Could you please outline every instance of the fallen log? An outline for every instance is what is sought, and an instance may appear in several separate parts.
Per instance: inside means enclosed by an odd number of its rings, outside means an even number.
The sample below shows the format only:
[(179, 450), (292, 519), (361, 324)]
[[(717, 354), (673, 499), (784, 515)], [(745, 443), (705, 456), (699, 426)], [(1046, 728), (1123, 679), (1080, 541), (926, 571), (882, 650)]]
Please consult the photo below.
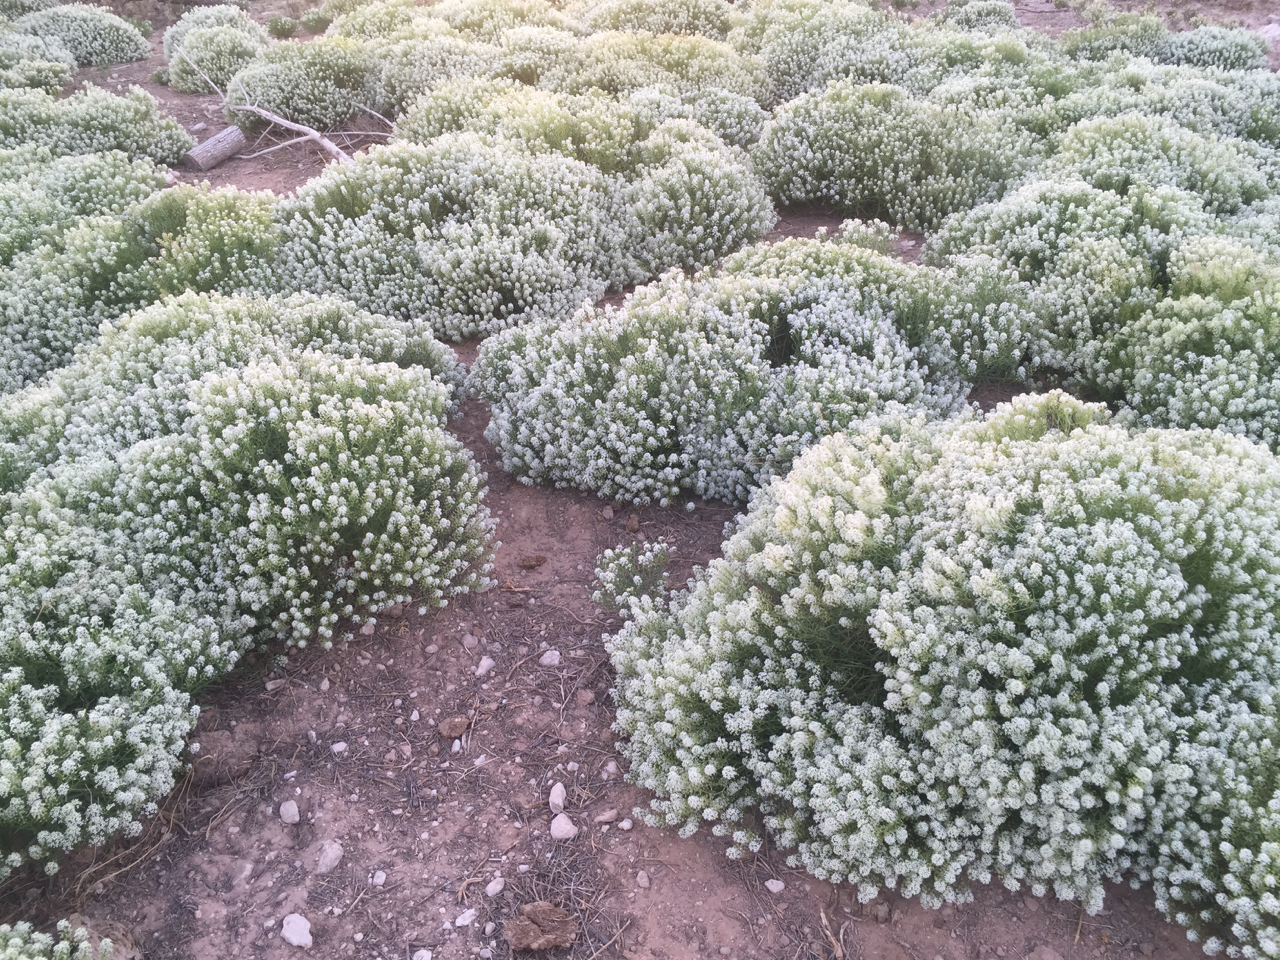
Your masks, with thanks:
[(195, 170), (204, 171), (212, 169), (228, 159), (244, 151), (248, 144), (246, 137), (238, 126), (232, 125), (214, 136), (197, 145), (184, 155), (183, 160), (186, 166)]

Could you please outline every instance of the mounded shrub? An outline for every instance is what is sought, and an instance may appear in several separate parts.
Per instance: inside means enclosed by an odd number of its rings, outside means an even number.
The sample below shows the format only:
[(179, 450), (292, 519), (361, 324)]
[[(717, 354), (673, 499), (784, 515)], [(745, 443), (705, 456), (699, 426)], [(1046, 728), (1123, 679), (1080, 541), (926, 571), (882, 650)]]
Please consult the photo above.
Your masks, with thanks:
[(193, 29), (187, 32), (169, 64), (169, 85), (176, 90), (192, 93), (207, 93), (225, 90), (234, 76), (243, 68), (258, 58), (267, 48), (267, 43), (250, 33), (231, 26), (214, 26)]
[(0, 88), (33, 88), (56, 95), (67, 85), (77, 68), (76, 60), (61, 41), (54, 37), (39, 37), (18, 32), (0, 24)]
[(379, 48), (378, 57), (381, 63), (381, 92), (385, 103), (395, 114), (403, 111), (421, 97), (431, 92), (438, 86), (461, 78), (491, 76), (496, 72), (500, 51), (492, 45), (472, 42), (457, 36), (442, 34), (435, 36), (403, 40)]
[(282, 241), (280, 267), (285, 283), (294, 289), (338, 293), (361, 306), (428, 324), (438, 335), (451, 338), (486, 335), (514, 323), (542, 317), (563, 318), (585, 298), (597, 298), (611, 282), (623, 283), (634, 274), (625, 250), (629, 237), (625, 213), (612, 182), (595, 168), (555, 153), (534, 154), (512, 142), (486, 142), (472, 133), (442, 136), (423, 146), (405, 143), (373, 148), (349, 165), (332, 165), (279, 207)]
[(270, 48), (234, 75), (227, 87), (228, 113), (241, 126), (252, 128), (262, 125), (263, 120), (252, 113), (235, 109), (242, 104), (261, 108), (284, 118), (321, 130), (330, 130), (340, 125), (360, 111), (361, 106), (373, 109), (380, 99), (379, 60), (363, 42), (343, 37), (324, 37), (307, 42), (283, 42)]
[(761, 101), (766, 97), (767, 83), (762, 63), (756, 58), (741, 54), (731, 46), (702, 36), (656, 35), (641, 33), (603, 32), (584, 38), (580, 45), (580, 61), (576, 70), (555, 80), (557, 88), (570, 93), (587, 92), (594, 88), (619, 96), (650, 86), (666, 86), (682, 93), (691, 93), (713, 87)]
[(100, 66), (146, 59), (151, 53), (150, 43), (137, 28), (105, 8), (81, 3), (70, 3), (51, 7), (26, 14), (15, 21), (15, 26), (26, 33), (58, 39), (82, 66)]
[(0, 390), (10, 392), (69, 362), (76, 348), (94, 338), (101, 322), (186, 290), (232, 293), (272, 291), (276, 284), (277, 231), (271, 217), (276, 199), (270, 193), (252, 194), (230, 188), (211, 190), (205, 187), (181, 186), (166, 190), (127, 210), (123, 215), (85, 218), (52, 241), (17, 256), (0, 277)]
[(568, 31), (573, 25), (555, 6), (545, 0), (441, 0), (428, 8), (426, 12), (429, 16), (443, 21), (465, 36), (478, 41), (490, 43), (496, 42), (504, 31), (518, 27), (536, 27)]
[(904, 90), (889, 85), (836, 81), (819, 94), (806, 95), (778, 109), (752, 154), (762, 175), (770, 182), (775, 197), (785, 203), (831, 203), (850, 214), (884, 218), (903, 227), (928, 230), (947, 216), (1001, 196), (1007, 184), (1035, 165), (1037, 151), (1034, 139), (1003, 124), (1000, 115), (981, 111), (948, 109), (909, 97)]
[(48, 148), (53, 156), (77, 155), (117, 150), (134, 159), (146, 157), (161, 163), (176, 163), (196, 142), (175, 120), (160, 113), (155, 99), (140, 87), (133, 87), (126, 97), (113, 95), (91, 84), (85, 84), (84, 88), (68, 97), (60, 99), (40, 90), (0, 90), (0, 150), (29, 146)]
[(278, 39), (288, 39), (298, 31), (299, 23), (295, 18), (281, 15), (272, 17), (267, 26), (267, 30), (270, 35)]
[(241, 32), (255, 40), (265, 43), (268, 39), (261, 26), (250, 17), (247, 12), (234, 5), (222, 4), (209, 6), (200, 6), (190, 9), (165, 31), (162, 47), (165, 59), (171, 68), (175, 56), (182, 47), (187, 34), (195, 30), (224, 27)]
[(725, 0), (604, 0), (583, 5), (578, 9), (571, 8), (570, 12), (592, 31), (623, 31), (637, 33), (698, 35), (721, 41), (725, 40), (734, 18), (734, 6)]
[[(486, 583), (490, 522), (480, 501), (483, 483), (467, 452), (442, 429), (453, 391), (420, 362), (437, 364), (453, 379), (456, 360), (428, 336), (331, 299), (227, 300), (187, 295), (126, 318), (49, 382), (20, 397), (19, 420), (3, 418), (10, 461), (45, 462), (31, 473), (11, 472), (0, 561), (0, 643), (7, 669), (0, 681), (5, 756), (0, 771), (0, 836), (9, 869), (28, 859), (51, 863), (68, 848), (134, 829), (173, 782), (194, 717), (190, 694), (230, 669), (247, 646), (260, 639), (327, 640), (343, 618), (365, 619), (387, 605), (415, 601), (425, 608)], [(60, 422), (65, 426), (53, 444), (48, 429), (34, 431), (35, 451), (27, 450), (28, 425)]]
[(873, 421), (820, 442), (801, 457), (789, 475), (761, 491), (716, 560), (672, 601), (619, 597), (632, 618), (608, 643), (617, 671), (618, 729), (629, 738), (630, 779), (655, 792), (652, 819), (691, 833), (708, 824), (740, 851), (759, 848), (761, 828), (815, 875), (856, 884), (864, 901), (886, 885), (931, 905), (970, 899), (972, 886), (996, 881), (1077, 901), (1096, 913), (1108, 880), (1156, 881), (1159, 902), (1217, 950), (1227, 941), (1244, 955), (1265, 957), (1275, 934), (1276, 689), (1280, 651), (1271, 628), (1280, 598), (1280, 463), (1261, 446), (1214, 431), (1128, 430), (1107, 423), (1105, 410), (1056, 394), (1023, 397), (976, 422)]
[(972, 308), (957, 306), (964, 285), (950, 277), (907, 265), (860, 245), (856, 228), (850, 242), (792, 241), (749, 249), (690, 281), (675, 272), (631, 295), (621, 308), (585, 308), (565, 323), (544, 322), (511, 329), (483, 343), (473, 373), (474, 388), (493, 405), (487, 437), (502, 452), (504, 468), (530, 481), (577, 487), (631, 502), (667, 501), (690, 494), (733, 501), (745, 500), (753, 487), (789, 467), (791, 459), (815, 440), (863, 418), (888, 411), (942, 415), (956, 410), (966, 390), (946, 330), (948, 313), (969, 315)]

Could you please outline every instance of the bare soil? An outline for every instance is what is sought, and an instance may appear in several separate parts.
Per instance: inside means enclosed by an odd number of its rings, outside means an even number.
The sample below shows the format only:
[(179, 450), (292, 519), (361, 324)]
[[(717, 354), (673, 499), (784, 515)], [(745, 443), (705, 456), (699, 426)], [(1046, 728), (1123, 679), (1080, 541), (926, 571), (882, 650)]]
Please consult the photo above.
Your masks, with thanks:
[[(257, 652), (233, 678), (203, 694), (194, 766), (139, 836), (73, 855), (54, 878), (26, 871), (0, 887), (0, 923), (23, 918), (43, 925), (70, 914), (118, 943), (116, 958), (362, 958), (455, 960), (512, 956), (502, 928), (527, 903), (546, 900), (571, 912), (579, 928), (574, 944), (528, 955), (558, 960), (737, 958), (744, 960), (952, 960), (1158, 957), (1190, 960), (1201, 952), (1155, 911), (1149, 892), (1114, 889), (1101, 915), (1088, 917), (1075, 905), (993, 887), (977, 890), (973, 904), (930, 912), (890, 891), (863, 905), (849, 887), (816, 881), (771, 848), (745, 863), (728, 860), (722, 842), (705, 835), (686, 839), (642, 823), (647, 793), (628, 784), (613, 732), (612, 673), (602, 638), (619, 625), (589, 599), (599, 552), (625, 541), (667, 538), (675, 548), (674, 583), (716, 556), (733, 507), (699, 501), (692, 510), (614, 505), (582, 492), (525, 486), (501, 469), (499, 456), (483, 437), (489, 411), (471, 400), (452, 426), (490, 477), (487, 501), (497, 520), (496, 587), (424, 616), (406, 610), (336, 648)], [(156, 20), (155, 56), (146, 63), (82, 71), (79, 77), (116, 90), (139, 83), (202, 140), (226, 126), (218, 97), (181, 95), (150, 81), (173, 9), (153, 4), (140, 12)], [(321, 170), (325, 159), (307, 145), (227, 164), (198, 179), (287, 194)], [(784, 211), (771, 240), (835, 228), (842, 219), (827, 210)], [(1028, 24), (1052, 34), (1082, 22), (1077, 13), (1037, 0), (1018, 4)], [(548, 795), (555, 782), (567, 788), (565, 810), (580, 831), (572, 841), (551, 840)], [(315, 943), (305, 951), (282, 940), (282, 920), (291, 912), (306, 916)], [(972, 398), (985, 408), (1014, 394), (1009, 386), (985, 385)], [(343, 859), (327, 874), (317, 871), (322, 844), (341, 843)], [(900, 256), (915, 259), (921, 238), (908, 235), (897, 245)], [(299, 823), (281, 821), (284, 801), (297, 803)], [(300, 12), (274, 0), (254, 13)], [(473, 342), (458, 349), (465, 362), (475, 357)], [(786, 884), (779, 894), (765, 888), (767, 879)]]

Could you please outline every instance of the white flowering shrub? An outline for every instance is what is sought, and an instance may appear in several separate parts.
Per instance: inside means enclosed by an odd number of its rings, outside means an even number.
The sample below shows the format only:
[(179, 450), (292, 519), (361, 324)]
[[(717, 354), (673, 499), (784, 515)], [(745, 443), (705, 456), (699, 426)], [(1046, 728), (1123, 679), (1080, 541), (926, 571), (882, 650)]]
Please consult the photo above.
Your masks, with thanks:
[(1099, 24), (1066, 32), (1062, 38), (1064, 52), (1073, 59), (1101, 61), (1118, 51), (1155, 60), (1169, 37), (1169, 31), (1158, 16), (1127, 13), (1114, 16)]
[(758, 848), (760, 827), (816, 876), (856, 884), (864, 901), (886, 885), (931, 905), (969, 899), (971, 886), (995, 881), (1077, 901), (1096, 913), (1108, 880), (1157, 880), (1163, 906), (1200, 930), (1225, 924), (1242, 955), (1265, 956), (1274, 922), (1275, 689), (1280, 653), (1270, 628), (1279, 597), (1280, 463), (1261, 446), (1216, 432), (1155, 430), (1134, 433), (1107, 423), (1105, 410), (1056, 393), (1018, 399), (977, 422), (872, 421), (822, 441), (801, 456), (790, 474), (761, 491), (716, 560), (673, 600), (633, 603), (629, 622), (607, 642), (617, 670), (617, 728), (628, 737), (631, 779), (656, 793), (651, 818), (692, 833), (707, 823), (739, 851)]
[(0, 0), (0, 16), (13, 21), (26, 14), (58, 5), (59, 0)]
[(89, 941), (88, 931), (82, 927), (73, 932), (68, 921), (61, 921), (58, 926), (58, 937), (34, 931), (28, 923), (0, 924), (0, 960), (110, 960), (112, 953), (110, 941), (100, 942), (96, 949)]
[(151, 53), (150, 44), (137, 28), (105, 8), (81, 3), (68, 3), (29, 13), (17, 19), (14, 24), (19, 30), (36, 36), (57, 38), (81, 65), (98, 66), (146, 59)]
[(566, 30), (529, 26), (517, 26), (502, 32), (495, 49), (495, 59), (492, 68), (494, 75), (509, 78), (530, 86), (558, 89), (565, 77), (573, 75), (580, 67), (583, 57), (578, 35)]
[(1020, 25), (1013, 5), (1004, 0), (949, 0), (946, 6), (934, 16), (935, 22), (949, 25), (964, 31), (988, 33), (996, 33), (1008, 30), (1016, 30)]
[(486, 585), (491, 524), (481, 503), (482, 479), (461, 444), (442, 430), (458, 374), (455, 357), (429, 335), (330, 298), (226, 299), (186, 294), (106, 326), (104, 338), (46, 381), (0, 406), (5, 488), (0, 545), (0, 648), (6, 668), (0, 676), (0, 832), (5, 872), (28, 859), (53, 863), (61, 851), (131, 830), (171, 786), (194, 718), (189, 694), (226, 672), (255, 639), (329, 640), (341, 619), (363, 619), (392, 603), (444, 604), (454, 594)]
[(664, 538), (648, 543), (635, 542), (606, 550), (598, 559), (592, 601), (610, 611), (629, 614), (633, 606), (649, 598), (661, 595), (666, 590), (665, 569), (671, 558), (671, 547)]
[(740, 53), (728, 44), (697, 35), (656, 35), (645, 33), (603, 32), (584, 38), (580, 45), (580, 59), (576, 72), (555, 78), (556, 87), (566, 92), (581, 93), (597, 88), (613, 95), (622, 95), (650, 86), (667, 86), (683, 94), (715, 87), (762, 102), (767, 94), (767, 80), (763, 64), (758, 58)]
[(625, 101), (632, 116), (651, 129), (668, 119), (682, 119), (691, 120), (707, 128), (731, 146), (748, 147), (759, 139), (769, 115), (753, 98), (718, 87), (711, 87), (682, 93), (668, 86), (643, 87), (631, 93)]
[(402, 143), (372, 149), (349, 165), (333, 165), (280, 205), (281, 245), (279, 268), (285, 283), (291, 289), (338, 293), (365, 308), (426, 323), (440, 336), (458, 338), (486, 334), (523, 320), (564, 317), (585, 298), (597, 298), (610, 283), (622, 283), (635, 274), (625, 248), (630, 237), (623, 207), (611, 180), (593, 167), (556, 153), (533, 153), (509, 141), (486, 142), (472, 133), (441, 136), (424, 146)]
[(267, 48), (267, 43), (248, 33), (230, 26), (217, 26), (193, 29), (187, 32), (168, 67), (169, 84), (173, 89), (190, 93), (207, 93), (225, 89), (231, 80), (241, 69), (261, 55)]
[(671, 266), (694, 268), (712, 263), (719, 257), (763, 236), (778, 219), (762, 182), (756, 176), (747, 157), (692, 121), (672, 120), (662, 124), (636, 148), (639, 159), (635, 178), (625, 191), (631, 212), (638, 224), (638, 243), (631, 251), (645, 273), (651, 276)]
[(194, 7), (185, 12), (176, 22), (165, 31), (162, 44), (163, 55), (167, 64), (172, 68), (174, 58), (182, 47), (187, 34), (195, 30), (223, 27), (238, 31), (255, 40), (265, 43), (268, 38), (263, 28), (239, 7), (227, 4)]
[(903, 89), (882, 84), (864, 85), (850, 80), (832, 82), (822, 93), (805, 95), (777, 110), (752, 153), (758, 168), (771, 185), (774, 196), (784, 203), (830, 203), (850, 213), (884, 218), (904, 227), (927, 229), (937, 225), (945, 216), (1000, 197), (1008, 183), (1033, 167), (1038, 157), (1034, 138), (1001, 122), (999, 113), (949, 109), (909, 97)]
[(87, 216), (122, 213), (124, 209), (147, 198), (165, 185), (165, 175), (149, 160), (132, 161), (121, 152), (114, 152), (49, 159), (18, 178), (0, 180), (0, 266), (8, 264), (14, 256), (39, 243), (53, 240), (79, 219)]
[(1128, 113), (1075, 124), (1057, 139), (1055, 154), (1036, 174), (1047, 181), (1082, 180), (1097, 188), (1125, 195), (1135, 187), (1173, 186), (1199, 196), (1208, 212), (1227, 215), (1272, 193), (1266, 176), (1255, 161), (1229, 141), (1212, 139), (1190, 131), (1173, 120)]
[(968, 387), (957, 378), (949, 341), (915, 339), (909, 334), (930, 328), (930, 314), (945, 312), (937, 278), (852, 242), (789, 241), (743, 251), (717, 269), (690, 280), (675, 272), (635, 292), (620, 309), (586, 307), (567, 322), (540, 322), (508, 330), (483, 343), (472, 374), (474, 389), (493, 405), (486, 436), (502, 452), (504, 468), (531, 482), (554, 482), (633, 502), (668, 501), (687, 494), (744, 501), (753, 486), (788, 468), (792, 457), (820, 437), (884, 410), (946, 414), (956, 409)]
[(1269, 63), (1269, 43), (1258, 31), (1242, 28), (1229, 28), (1217, 26), (1204, 26), (1188, 31), (1171, 33), (1154, 58), (1165, 63), (1226, 70), (1266, 70)]
[(1029, 285), (1029, 305), (1043, 321), (1031, 343), (1028, 371), (1055, 371), (1095, 377), (1103, 363), (1098, 354), (1108, 336), (1160, 300), (1172, 252), (1187, 238), (1215, 232), (1214, 218), (1206, 212), (1198, 198), (1174, 187), (1135, 188), (1125, 197), (1078, 182), (1035, 181), (999, 200), (951, 218), (932, 236), (925, 257), (930, 263), (955, 263), (955, 257), (987, 256)]
[(379, 80), (382, 101), (395, 113), (401, 112), (423, 95), (433, 90), (437, 85), (462, 77), (486, 77), (498, 72), (499, 50), (493, 45), (477, 43), (449, 34), (402, 40), (379, 48), (377, 54), (381, 72)]
[(425, 27), (431, 34), (458, 36), (457, 32), (441, 21), (427, 16), (410, 0), (380, 0), (362, 6), (337, 18), (325, 31), (328, 35), (354, 38), (366, 40), (404, 38), (415, 35), (416, 28)]
[(76, 59), (57, 37), (40, 37), (18, 32), (0, 23), (0, 88), (32, 87), (53, 94), (60, 93), (77, 70)]
[(59, 99), (43, 91), (30, 89), (0, 90), (0, 150), (28, 146), (46, 147), (55, 155), (85, 154), (118, 150), (133, 158), (148, 157), (160, 163), (176, 163), (196, 142), (175, 120), (160, 113), (155, 99), (139, 87), (133, 87), (126, 97), (117, 96), (88, 83), (69, 97)]
[(372, 109), (379, 102), (381, 65), (370, 49), (362, 41), (341, 37), (324, 37), (307, 42), (292, 41), (275, 44), (233, 76), (227, 86), (228, 114), (235, 122), (245, 127), (260, 126), (263, 121), (251, 113), (234, 109), (239, 103), (262, 108), (285, 118), (321, 130), (332, 130), (360, 111), (361, 106)]
[(715, 40), (725, 40), (734, 18), (734, 6), (726, 0), (615, 0), (587, 0), (567, 11), (592, 31), (621, 31), (637, 33), (701, 35)]
[(230, 292), (272, 290), (276, 284), (277, 232), (272, 219), (275, 196), (242, 192), (229, 188), (214, 190), (204, 187), (180, 186), (157, 194), (120, 215), (85, 218), (48, 243), (15, 257), (0, 279), (0, 391), (9, 392), (68, 362), (77, 347), (95, 337), (101, 322), (183, 290)]

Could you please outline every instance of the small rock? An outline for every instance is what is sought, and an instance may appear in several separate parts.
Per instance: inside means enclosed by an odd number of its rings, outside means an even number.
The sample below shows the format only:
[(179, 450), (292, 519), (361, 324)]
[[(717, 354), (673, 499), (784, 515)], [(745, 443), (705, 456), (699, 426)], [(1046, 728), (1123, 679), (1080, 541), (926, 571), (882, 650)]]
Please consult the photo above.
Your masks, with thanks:
[(618, 810), (611, 808), (604, 811), (595, 817), (593, 822), (597, 824), (606, 824), (613, 823), (618, 817)]
[(360, 634), (364, 636), (372, 636), (375, 631), (375, 623), (365, 623), (360, 629)]
[(281, 803), (279, 810), (279, 815), (282, 822), (290, 825), (299, 823), (300, 819), (300, 812), (297, 803), (293, 800), (287, 800)]
[(871, 915), (878, 923), (888, 923), (891, 916), (889, 905), (878, 902), (871, 905)]
[(614, 516), (614, 512), (611, 506), (605, 506), (602, 510), (602, 515), (605, 520), (612, 520)]
[(997, 946), (995, 952), (997, 957), (1001, 958), (1005, 957), (1007, 953), (1006, 949), (1002, 946)]
[(626, 522), (625, 528), (628, 533), (636, 533), (639, 529), (640, 523), (638, 514), (631, 514)]
[(1150, 957), (1154, 955), (1155, 951), (1155, 945), (1150, 942), (1141, 942), (1138, 946), (1139, 952), (1144, 956)]
[(625, 832), (632, 830), (633, 824), (630, 818), (625, 818), (618, 823), (618, 829)]
[(433, 960), (433, 956), (432, 951), (424, 949), (420, 949), (413, 954), (412, 960)]
[(571, 840), (578, 835), (579, 829), (568, 815), (561, 813), (554, 817), (550, 825), (550, 835), (554, 840), (563, 841)]
[(1023, 896), (1023, 904), (1025, 909), (1032, 913), (1037, 913), (1040, 908), (1040, 903), (1038, 898), (1031, 896)]
[(475, 676), (480, 677), (487, 676), (492, 670), (496, 664), (494, 660), (487, 656), (483, 656), (475, 669)]
[(455, 927), (461, 927), (470, 926), (477, 916), (477, 910), (472, 907), (459, 915), (454, 922)]
[(419, 711), (415, 709), (411, 712), (409, 720), (416, 723), (420, 719), (420, 715)]
[(496, 923), (492, 921), (485, 923), (483, 935), (487, 937), (491, 936), (496, 931)]
[(782, 893), (785, 888), (785, 883), (780, 880), (771, 878), (765, 881), (764, 885), (769, 892), (776, 894)]
[(1043, 944), (1039, 946), (1029, 955), (1028, 960), (1063, 960), (1062, 956), (1059, 952), (1048, 946)]
[(208, 129), (208, 124), (204, 122), (198, 122), (189, 129), (193, 133), (198, 133)]
[(338, 842), (331, 840), (325, 840), (322, 844), (318, 854), (316, 872), (322, 874), (327, 874), (333, 871), (343, 859), (344, 849)]
[(460, 739), (453, 741), (451, 749), (451, 753), (456, 755), (462, 753), (462, 743)]
[(273, 679), (267, 681), (265, 685), (266, 692), (274, 692), (280, 689), (286, 685), (287, 681), (286, 679)]
[(387, 877), (386, 873), (381, 870), (377, 870), (372, 874), (371, 882), (374, 887), (381, 887), (385, 884)]
[(642, 870), (636, 874), (636, 883), (639, 888), (648, 890), (651, 884), (650, 878), (646, 871)]
[(492, 960), (493, 955), (492, 950), (487, 947), (481, 948), (478, 954), (480, 960)]
[(560, 665), (561, 660), (561, 656), (559, 651), (555, 649), (549, 649), (540, 656), (539, 662), (542, 666), (553, 667)]
[(611, 778), (619, 774), (619, 768), (615, 760), (610, 759), (604, 766), (602, 772), (606, 778)]
[(498, 896), (505, 888), (505, 880), (501, 877), (496, 877), (489, 882), (485, 888), (485, 896), (490, 898)]
[(479, 640), (474, 635), (467, 633), (462, 636), (462, 644), (467, 651), (473, 651), (479, 646)]
[(293, 946), (308, 949), (312, 947), (313, 941), (310, 930), (310, 923), (303, 915), (292, 913), (285, 917), (282, 924), (281, 935), (284, 940)]
[(581, 688), (576, 691), (575, 697), (578, 705), (583, 707), (592, 705), (595, 702), (596, 696), (594, 691), (586, 688)]
[(440, 737), (444, 739), (455, 739), (461, 737), (469, 727), (470, 720), (465, 715), (456, 715), (440, 721), (438, 728)]
[(322, 692), (327, 692), (330, 688), (330, 682), (327, 677), (322, 679), (319, 685), (319, 690)]
[(560, 814), (564, 812), (567, 795), (566, 789), (562, 782), (557, 782), (551, 787), (548, 798), (548, 804), (550, 811), (554, 814)]
[(347, 751), (348, 746), (345, 741), (339, 741), (331, 744), (331, 750), (333, 754), (339, 756), (343, 754)]
[(732, 952), (731, 948), (727, 946), (723, 946), (719, 948), (719, 952), (721, 956), (731, 956)]

